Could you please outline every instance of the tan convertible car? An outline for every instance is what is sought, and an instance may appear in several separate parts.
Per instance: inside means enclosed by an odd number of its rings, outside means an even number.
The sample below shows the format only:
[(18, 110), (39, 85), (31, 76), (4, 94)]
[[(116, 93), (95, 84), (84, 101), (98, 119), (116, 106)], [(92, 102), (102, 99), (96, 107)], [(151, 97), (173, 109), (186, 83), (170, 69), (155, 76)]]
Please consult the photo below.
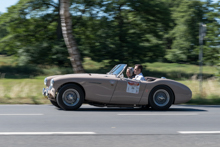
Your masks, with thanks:
[(119, 107), (139, 107), (146, 108), (150, 107), (156, 110), (165, 110), (169, 108), (172, 104), (177, 104), (184, 103), (190, 100), (192, 96), (191, 90), (186, 86), (176, 81), (164, 78), (145, 77), (146, 81), (138, 81), (134, 79), (129, 79), (124, 77), (123, 73), (128, 64), (117, 64), (111, 71), (106, 74), (95, 74), (91, 73), (75, 74), (60, 75), (52, 76), (45, 78), (44, 83), (47, 88), (43, 88), (43, 95), (49, 99), (54, 106), (61, 108), (65, 110), (76, 110), (84, 103), (96, 106)]

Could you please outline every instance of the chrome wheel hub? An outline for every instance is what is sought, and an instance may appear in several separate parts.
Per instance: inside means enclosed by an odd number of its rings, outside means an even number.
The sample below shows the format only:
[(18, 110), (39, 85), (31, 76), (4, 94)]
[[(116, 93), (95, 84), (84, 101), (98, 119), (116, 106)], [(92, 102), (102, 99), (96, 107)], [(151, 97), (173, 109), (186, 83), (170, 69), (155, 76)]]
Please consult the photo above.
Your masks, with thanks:
[(162, 89), (160, 89), (156, 91), (153, 96), (153, 100), (156, 105), (161, 107), (165, 106), (169, 103), (170, 99), (170, 95), (169, 94), (166, 90)]
[(62, 99), (65, 105), (70, 106), (74, 106), (79, 102), (80, 98), (80, 96), (77, 90), (73, 89), (68, 89), (63, 93), (62, 98)]

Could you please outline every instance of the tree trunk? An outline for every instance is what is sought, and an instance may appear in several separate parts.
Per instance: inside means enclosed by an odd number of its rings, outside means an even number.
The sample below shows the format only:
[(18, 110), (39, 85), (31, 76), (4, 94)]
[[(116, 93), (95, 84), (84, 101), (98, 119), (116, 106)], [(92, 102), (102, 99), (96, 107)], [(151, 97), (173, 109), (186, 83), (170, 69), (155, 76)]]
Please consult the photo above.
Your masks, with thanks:
[(61, 24), (60, 11), (61, 7), (60, 6), (60, 1), (62, 0), (58, 0), (58, 18), (57, 22), (58, 26), (57, 24), (57, 33), (56, 31), (57, 38), (58, 42), (59, 41), (63, 39), (62, 32)]
[(79, 53), (77, 45), (74, 37), (72, 31), (72, 23), (71, 16), (69, 10), (70, 4), (70, 0), (60, 0), (61, 4), (60, 12), (61, 18), (62, 31), (66, 46), (67, 46), (68, 51), (70, 58), (71, 63), (74, 71), (74, 73), (83, 73), (84, 71), (82, 63), (80, 59), (80, 53)]

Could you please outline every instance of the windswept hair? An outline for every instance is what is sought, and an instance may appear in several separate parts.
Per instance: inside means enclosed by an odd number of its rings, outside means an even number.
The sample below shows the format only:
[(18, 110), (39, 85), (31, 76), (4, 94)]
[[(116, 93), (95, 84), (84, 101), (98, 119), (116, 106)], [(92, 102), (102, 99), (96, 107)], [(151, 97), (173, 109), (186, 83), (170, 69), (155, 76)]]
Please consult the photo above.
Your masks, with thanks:
[(128, 67), (127, 70), (129, 70), (130, 75), (132, 76), (134, 71), (134, 68), (132, 67)]

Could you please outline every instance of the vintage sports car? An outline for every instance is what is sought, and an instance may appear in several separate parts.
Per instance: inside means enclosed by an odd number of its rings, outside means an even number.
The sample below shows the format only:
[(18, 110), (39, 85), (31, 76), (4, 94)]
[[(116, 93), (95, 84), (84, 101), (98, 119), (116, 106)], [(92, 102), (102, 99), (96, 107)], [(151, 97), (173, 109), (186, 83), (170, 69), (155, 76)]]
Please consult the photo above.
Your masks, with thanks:
[(106, 74), (95, 74), (91, 73), (75, 74), (60, 75), (52, 76), (45, 78), (44, 83), (47, 87), (43, 89), (43, 95), (49, 99), (54, 106), (61, 108), (65, 110), (76, 110), (84, 103), (96, 106), (121, 107), (139, 107), (146, 108), (150, 107), (156, 110), (165, 110), (169, 108), (172, 104), (177, 104), (184, 103), (190, 100), (192, 96), (191, 90), (186, 86), (176, 81), (164, 78), (145, 77), (146, 81), (138, 81), (134, 79), (128, 79), (123, 76), (123, 72), (126, 68), (128, 64), (117, 64), (111, 71)]

